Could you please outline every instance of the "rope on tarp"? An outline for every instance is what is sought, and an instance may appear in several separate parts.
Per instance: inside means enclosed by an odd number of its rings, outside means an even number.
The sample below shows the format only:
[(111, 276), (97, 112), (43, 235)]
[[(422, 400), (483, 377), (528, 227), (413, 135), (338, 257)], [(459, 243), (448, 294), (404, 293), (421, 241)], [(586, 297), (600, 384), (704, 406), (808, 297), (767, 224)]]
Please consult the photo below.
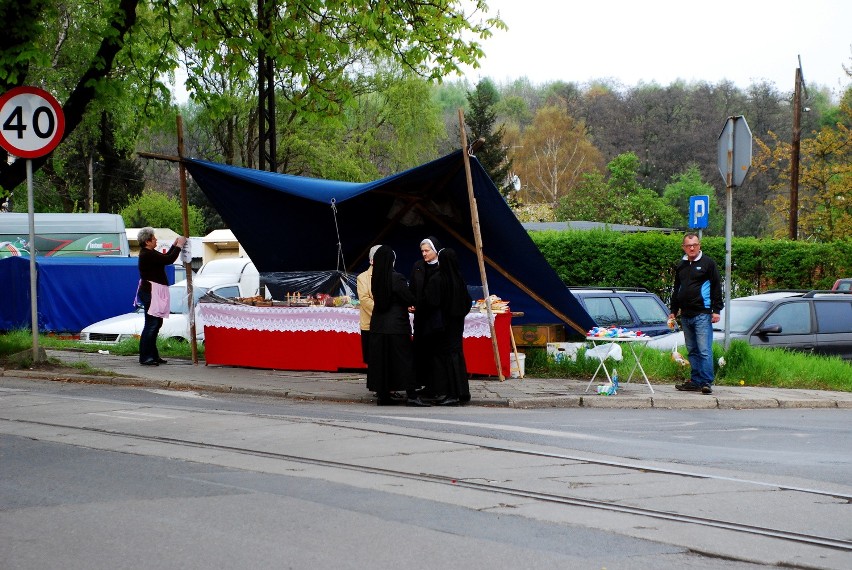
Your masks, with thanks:
[(340, 235), (337, 217), (336, 199), (332, 198), (330, 203), (333, 215), (337, 239), (337, 270), (345, 275), (346, 275), (346, 266), (343, 254), (342, 246), (342, 242)]

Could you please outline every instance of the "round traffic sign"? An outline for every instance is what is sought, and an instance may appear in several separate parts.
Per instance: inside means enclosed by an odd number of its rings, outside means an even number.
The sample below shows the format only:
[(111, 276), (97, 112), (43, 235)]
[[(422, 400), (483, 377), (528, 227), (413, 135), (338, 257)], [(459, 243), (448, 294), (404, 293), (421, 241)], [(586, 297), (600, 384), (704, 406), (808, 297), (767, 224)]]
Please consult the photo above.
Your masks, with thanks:
[(0, 145), (12, 155), (22, 158), (35, 158), (46, 155), (54, 149), (63, 138), (65, 124), (64, 115), (60, 104), (51, 94), (39, 88), (25, 86), (12, 89), (0, 97)]

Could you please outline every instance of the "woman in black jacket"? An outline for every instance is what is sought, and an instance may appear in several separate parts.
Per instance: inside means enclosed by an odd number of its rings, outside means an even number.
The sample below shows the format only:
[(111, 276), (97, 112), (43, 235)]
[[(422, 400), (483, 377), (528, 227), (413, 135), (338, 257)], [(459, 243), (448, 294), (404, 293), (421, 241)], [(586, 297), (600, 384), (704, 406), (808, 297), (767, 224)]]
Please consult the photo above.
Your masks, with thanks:
[(175, 262), (186, 240), (183, 236), (178, 237), (166, 253), (161, 253), (156, 250), (157, 240), (153, 227), (144, 227), (138, 233), (137, 237), (140, 247), (138, 266), (140, 281), (138, 296), (144, 307), (145, 312), (143, 329), (140, 335), (139, 360), (141, 365), (154, 366), (167, 363), (160, 357), (156, 344), (157, 337), (163, 322), (163, 318), (149, 314), (152, 301), (152, 282), (164, 286), (169, 285), (165, 270), (166, 266)]

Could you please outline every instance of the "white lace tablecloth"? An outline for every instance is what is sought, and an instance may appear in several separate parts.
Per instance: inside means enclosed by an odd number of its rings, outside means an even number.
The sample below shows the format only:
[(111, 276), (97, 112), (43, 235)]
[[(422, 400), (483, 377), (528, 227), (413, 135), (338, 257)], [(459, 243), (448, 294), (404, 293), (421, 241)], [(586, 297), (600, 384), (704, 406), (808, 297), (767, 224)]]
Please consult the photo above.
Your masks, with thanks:
[[(244, 330), (288, 332), (338, 332), (354, 334), (360, 334), (359, 310), (354, 308), (312, 307), (257, 307), (249, 305), (235, 305), (215, 303), (199, 303), (200, 316), (205, 326)], [(490, 338), (490, 328), (487, 313), (471, 313), (466, 317), (463, 337), (468, 338)]]

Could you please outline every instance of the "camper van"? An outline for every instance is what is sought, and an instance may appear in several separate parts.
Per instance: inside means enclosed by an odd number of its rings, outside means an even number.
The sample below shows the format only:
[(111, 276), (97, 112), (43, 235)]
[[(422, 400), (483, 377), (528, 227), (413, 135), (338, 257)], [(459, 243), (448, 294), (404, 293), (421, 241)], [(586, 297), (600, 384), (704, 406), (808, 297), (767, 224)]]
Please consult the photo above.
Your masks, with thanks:
[[(116, 214), (86, 213), (34, 213), (34, 244), (37, 257), (60, 256), (130, 256), (130, 250), (122, 217)], [(22, 213), (1, 213), (0, 218), (0, 258), (30, 255), (30, 236), (29, 215)]]

